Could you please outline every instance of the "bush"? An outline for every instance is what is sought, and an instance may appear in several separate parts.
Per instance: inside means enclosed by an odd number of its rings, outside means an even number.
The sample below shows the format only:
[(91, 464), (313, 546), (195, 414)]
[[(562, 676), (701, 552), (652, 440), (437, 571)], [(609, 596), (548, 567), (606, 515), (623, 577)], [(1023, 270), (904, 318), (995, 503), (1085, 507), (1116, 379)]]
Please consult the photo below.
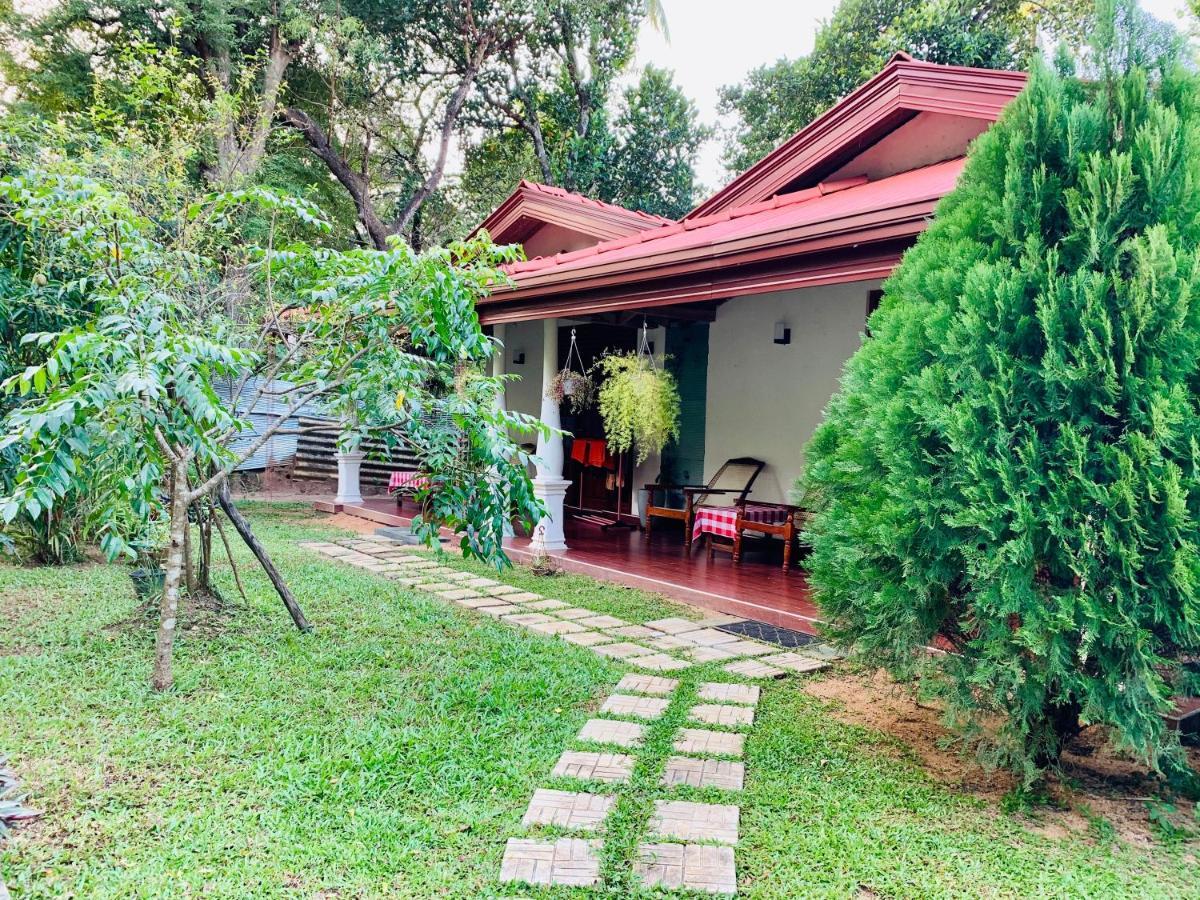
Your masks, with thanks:
[[(1200, 646), (1200, 302), (1200, 143), (1196, 77), (1166, 66), (1148, 72), (1128, 31), (1097, 49), (1095, 79), (1082, 80), (1040, 69), (994, 127), (974, 143), (958, 188), (941, 202), (935, 220), (887, 283), (883, 302), (808, 450), (806, 486), (814, 508), (812, 578), (835, 638), (904, 677), (923, 672), (948, 700), (949, 720), (979, 747), (986, 761), (1015, 768), (1033, 782), (1083, 724), (1107, 725), (1114, 742), (1157, 767), (1181, 762), (1178, 743), (1161, 718), (1176, 693), (1194, 688), (1181, 661)], [(938, 641), (954, 653), (932, 656), (923, 649)]]

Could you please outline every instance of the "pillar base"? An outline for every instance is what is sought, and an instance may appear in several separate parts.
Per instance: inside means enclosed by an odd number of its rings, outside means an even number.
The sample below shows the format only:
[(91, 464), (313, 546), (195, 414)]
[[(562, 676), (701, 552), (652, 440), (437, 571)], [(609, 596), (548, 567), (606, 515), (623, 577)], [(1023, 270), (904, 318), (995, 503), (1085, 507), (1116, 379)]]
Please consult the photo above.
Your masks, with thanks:
[(558, 478), (544, 478), (540, 476), (534, 478), (532, 482), (535, 496), (541, 500), (545, 508), (545, 514), (535, 527), (530, 547), (536, 551), (559, 552), (567, 549), (563, 524), (565, 519), (564, 512), (564, 501), (568, 487), (573, 483), (569, 480)]
[(363, 502), (360, 484), (360, 473), (362, 461), (365, 459), (366, 453), (359, 451), (335, 453), (338, 467), (338, 488), (334, 503), (342, 505), (357, 505)]

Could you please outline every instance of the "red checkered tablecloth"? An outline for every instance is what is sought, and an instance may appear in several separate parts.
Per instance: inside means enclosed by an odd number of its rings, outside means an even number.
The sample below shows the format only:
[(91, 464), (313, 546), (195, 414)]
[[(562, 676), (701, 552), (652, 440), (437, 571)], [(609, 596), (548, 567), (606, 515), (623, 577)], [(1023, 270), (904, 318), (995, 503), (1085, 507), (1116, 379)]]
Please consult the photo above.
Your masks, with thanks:
[(396, 471), (390, 474), (389, 485), (389, 493), (401, 490), (423, 490), (429, 487), (429, 479), (421, 473), (416, 471)]
[[(736, 536), (737, 507), (717, 507), (703, 506), (695, 511), (692, 540), (696, 541), (705, 533), (731, 539)], [(787, 518), (787, 511), (783, 509), (747, 504), (743, 514), (743, 519), (748, 522), (755, 522), (767, 524), (783, 524)]]

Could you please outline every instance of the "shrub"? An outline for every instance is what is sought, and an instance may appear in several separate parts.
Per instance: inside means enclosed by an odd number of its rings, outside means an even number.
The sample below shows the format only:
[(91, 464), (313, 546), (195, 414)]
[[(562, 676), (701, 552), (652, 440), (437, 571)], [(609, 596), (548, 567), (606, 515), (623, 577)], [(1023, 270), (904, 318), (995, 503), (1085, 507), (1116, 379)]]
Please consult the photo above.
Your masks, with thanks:
[[(1196, 77), (1164, 65), (1153, 71), (1139, 64), (1139, 45), (1112, 30), (1093, 58), (1098, 77), (1085, 81), (1039, 68), (996, 125), (974, 143), (957, 189), (941, 202), (935, 220), (885, 285), (885, 297), (808, 450), (806, 485), (814, 509), (812, 579), (836, 638), (903, 677), (924, 671), (946, 698), (950, 721), (994, 763), (1011, 766), (1033, 782), (1084, 724), (1106, 725), (1115, 743), (1158, 767), (1180, 762), (1179, 743), (1160, 718), (1176, 693), (1194, 688), (1181, 661), (1200, 647), (1200, 311), (1197, 254), (1200, 237), (1200, 143)], [(932, 656), (922, 649), (937, 641), (954, 653)]]

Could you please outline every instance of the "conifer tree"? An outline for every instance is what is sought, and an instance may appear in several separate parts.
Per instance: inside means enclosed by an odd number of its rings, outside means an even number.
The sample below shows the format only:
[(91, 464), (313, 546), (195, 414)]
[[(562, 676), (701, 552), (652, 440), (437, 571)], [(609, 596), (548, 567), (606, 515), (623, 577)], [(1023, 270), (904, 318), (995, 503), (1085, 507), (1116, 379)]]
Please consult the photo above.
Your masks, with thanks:
[(807, 451), (806, 491), (814, 508), (812, 578), (835, 637), (902, 677), (924, 672), (946, 698), (950, 720), (989, 760), (1037, 779), (1083, 726), (1104, 725), (1113, 742), (1159, 768), (1180, 771), (1180, 745), (1161, 719), (1175, 696), (1197, 688), (1185, 663), (1200, 650), (1200, 115), (1198, 77), (1148, 53), (1140, 12), (1131, 4), (1102, 14), (1087, 78), (1039, 67), (999, 121), (973, 145), (957, 188), (938, 207), (936, 219), (887, 282), (882, 305)]

